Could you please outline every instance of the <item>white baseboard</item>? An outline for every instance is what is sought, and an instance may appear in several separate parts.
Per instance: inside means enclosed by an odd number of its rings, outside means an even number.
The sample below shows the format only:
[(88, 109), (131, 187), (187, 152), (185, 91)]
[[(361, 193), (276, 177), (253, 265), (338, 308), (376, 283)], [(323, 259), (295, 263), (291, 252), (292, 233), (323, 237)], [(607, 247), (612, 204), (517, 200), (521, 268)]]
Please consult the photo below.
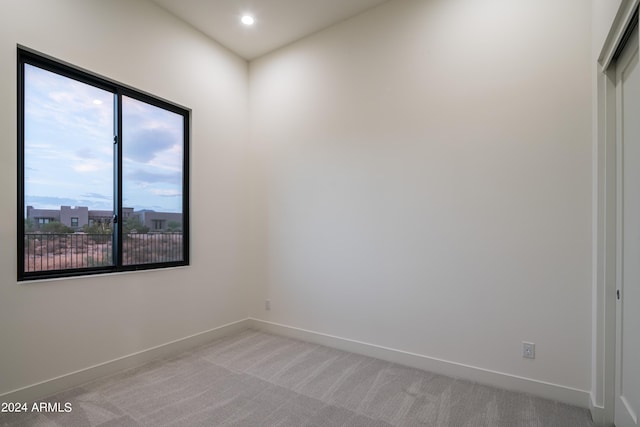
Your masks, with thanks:
[(600, 427), (613, 427), (612, 414), (609, 414), (603, 406), (596, 405), (593, 399), (593, 395), (590, 395), (589, 408), (595, 426)]
[(591, 405), (590, 392), (541, 381), (475, 367), (394, 349), (302, 329), (257, 319), (250, 318), (250, 326), (254, 329), (298, 339), (350, 352), (372, 357), (415, 368), (513, 391), (522, 392), (589, 409)]
[(32, 402), (71, 388), (76, 387), (96, 379), (138, 366), (153, 360), (177, 354), (222, 337), (231, 334), (250, 328), (251, 324), (248, 318), (164, 344), (99, 364), (48, 380), (8, 392), (0, 395), (0, 401)]
[(417, 354), (288, 326), (257, 319), (249, 318), (222, 326), (200, 333), (96, 365), (58, 377), (8, 392), (0, 395), (0, 401), (35, 401), (70, 388), (76, 387), (96, 379), (138, 366), (150, 361), (182, 352), (230, 334), (250, 328), (315, 343), (404, 365), (440, 374), (472, 381), (505, 389), (527, 393), (590, 409), (597, 426), (605, 417), (604, 409), (593, 404), (589, 392), (549, 383), (433, 358)]

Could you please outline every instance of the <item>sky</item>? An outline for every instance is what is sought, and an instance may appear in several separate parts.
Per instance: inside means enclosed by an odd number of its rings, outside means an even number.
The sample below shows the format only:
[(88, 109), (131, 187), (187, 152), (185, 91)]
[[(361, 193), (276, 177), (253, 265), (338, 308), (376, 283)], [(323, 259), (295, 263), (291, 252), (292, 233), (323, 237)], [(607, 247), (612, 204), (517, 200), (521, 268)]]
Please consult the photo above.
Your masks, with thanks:
[[(114, 110), (115, 94), (25, 63), (25, 205), (40, 209), (59, 209), (61, 205), (86, 206), (91, 210), (113, 210), (114, 130)], [(178, 114), (123, 96), (123, 127), (122, 138), (123, 156), (123, 207), (133, 207), (136, 211), (147, 209), (163, 212), (182, 212), (183, 117)]]

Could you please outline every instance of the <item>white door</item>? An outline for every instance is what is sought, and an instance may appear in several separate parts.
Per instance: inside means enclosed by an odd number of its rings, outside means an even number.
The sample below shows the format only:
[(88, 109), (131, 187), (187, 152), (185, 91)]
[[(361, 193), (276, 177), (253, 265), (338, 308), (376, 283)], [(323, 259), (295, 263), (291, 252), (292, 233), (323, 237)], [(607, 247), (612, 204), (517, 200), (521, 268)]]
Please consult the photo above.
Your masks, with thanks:
[(618, 217), (617, 320), (615, 422), (616, 427), (638, 426), (640, 413), (640, 67), (638, 63), (638, 30), (635, 29), (616, 65), (617, 107), (618, 195)]

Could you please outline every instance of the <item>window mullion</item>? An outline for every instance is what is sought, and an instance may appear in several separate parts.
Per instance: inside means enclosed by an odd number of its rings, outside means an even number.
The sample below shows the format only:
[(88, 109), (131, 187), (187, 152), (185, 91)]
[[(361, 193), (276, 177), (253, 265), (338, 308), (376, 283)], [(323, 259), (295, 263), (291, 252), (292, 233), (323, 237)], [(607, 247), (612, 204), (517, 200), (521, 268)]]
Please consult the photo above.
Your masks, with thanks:
[(122, 266), (123, 223), (124, 219), (122, 213), (122, 95), (118, 90), (114, 97), (114, 121), (114, 209), (114, 229), (113, 255), (114, 265), (116, 269), (120, 269)]

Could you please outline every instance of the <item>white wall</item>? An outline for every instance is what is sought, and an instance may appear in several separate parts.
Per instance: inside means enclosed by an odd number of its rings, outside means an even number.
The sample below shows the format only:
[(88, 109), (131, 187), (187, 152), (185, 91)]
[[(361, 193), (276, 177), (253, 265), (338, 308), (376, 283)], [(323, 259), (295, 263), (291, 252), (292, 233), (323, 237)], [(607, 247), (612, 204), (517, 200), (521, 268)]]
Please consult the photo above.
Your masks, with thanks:
[[(514, 2), (509, 0), (395, 0), (250, 63), (250, 107), (257, 211), (267, 211), (263, 221), (257, 223), (261, 239), (259, 257), (265, 278), (250, 294), (252, 316), (259, 319), (587, 391), (591, 388), (591, 4), (582, 0)], [(536, 342), (536, 361), (521, 359), (522, 340)], [(271, 312), (263, 310), (266, 298), (271, 299)]]
[[(0, 213), (0, 394), (246, 318), (246, 294), (247, 268), (241, 257), (248, 246), (246, 193), (247, 101), (247, 63), (147, 1), (139, 0), (86, 1), (82, 0), (25, 0), (5, 2), (0, 6), (0, 125), (3, 134), (0, 149), (0, 179), (2, 183)], [(166, 270), (30, 283), (16, 283), (16, 152), (16, 47), (18, 43), (192, 109), (191, 164), (191, 185), (192, 263), (189, 267)]]
[(595, 60), (596, 60), (601, 51), (612, 24), (621, 4), (626, 0), (592, 0), (592, 54)]

